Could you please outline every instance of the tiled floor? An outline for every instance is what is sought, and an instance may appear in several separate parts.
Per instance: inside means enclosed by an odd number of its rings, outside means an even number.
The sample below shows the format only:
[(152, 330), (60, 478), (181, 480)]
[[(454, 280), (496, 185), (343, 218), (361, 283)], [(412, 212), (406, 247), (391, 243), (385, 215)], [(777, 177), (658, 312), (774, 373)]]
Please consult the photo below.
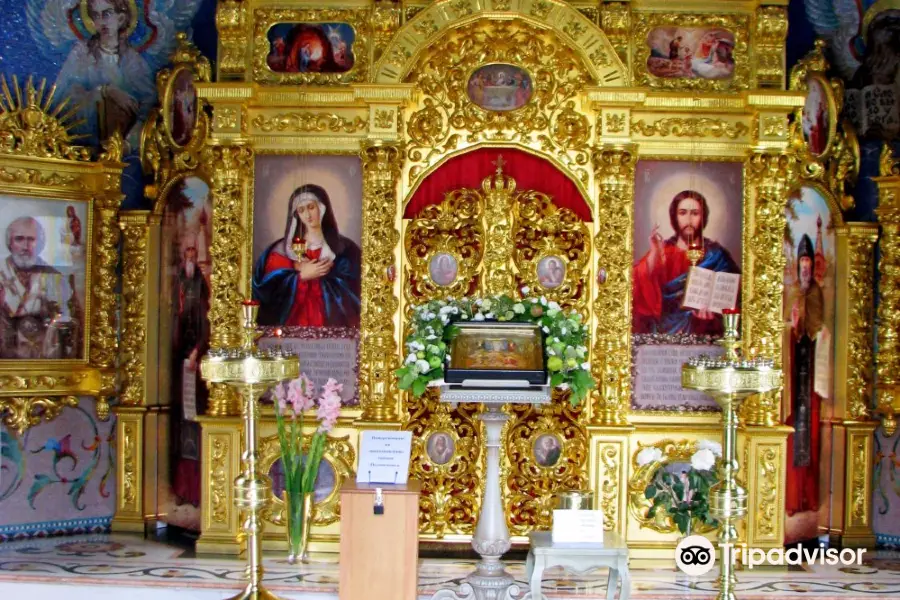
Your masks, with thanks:
[[(59, 597), (59, 584), (68, 585), (65, 598), (98, 600), (126, 597), (130, 600), (173, 597), (182, 600), (214, 600), (228, 597), (242, 587), (244, 565), (240, 560), (222, 557), (196, 557), (184, 548), (130, 536), (112, 535), (33, 540), (0, 544), (0, 597), (34, 600)], [(744, 571), (739, 573), (738, 598), (742, 600), (793, 597), (884, 599), (900, 597), (900, 553), (866, 553), (862, 567), (841, 568), (818, 565), (784, 572)], [(285, 598), (323, 600), (337, 597), (338, 565), (333, 562), (317, 562), (296, 566), (270, 554), (266, 562), (266, 585)], [(682, 575), (674, 569), (632, 570), (632, 599), (691, 599), (715, 597), (715, 571), (696, 580)], [(606, 570), (577, 576), (553, 569), (545, 572), (544, 591), (548, 598), (605, 598)], [(472, 560), (422, 559), (419, 568), (419, 598), (428, 599), (439, 589), (456, 589), (473, 567)], [(526, 588), (523, 562), (510, 561), (508, 569), (520, 584), (523, 595)]]

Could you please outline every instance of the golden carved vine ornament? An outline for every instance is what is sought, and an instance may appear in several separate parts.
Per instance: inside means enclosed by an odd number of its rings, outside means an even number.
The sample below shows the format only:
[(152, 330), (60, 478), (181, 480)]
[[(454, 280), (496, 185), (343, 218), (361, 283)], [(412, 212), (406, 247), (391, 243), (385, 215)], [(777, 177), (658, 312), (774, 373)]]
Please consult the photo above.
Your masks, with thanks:
[(77, 406), (77, 398), (73, 396), (47, 397), (32, 397), (0, 397), (0, 413), (6, 426), (21, 436), (29, 428), (39, 424), (42, 420), (49, 422), (56, 418), (64, 408)]

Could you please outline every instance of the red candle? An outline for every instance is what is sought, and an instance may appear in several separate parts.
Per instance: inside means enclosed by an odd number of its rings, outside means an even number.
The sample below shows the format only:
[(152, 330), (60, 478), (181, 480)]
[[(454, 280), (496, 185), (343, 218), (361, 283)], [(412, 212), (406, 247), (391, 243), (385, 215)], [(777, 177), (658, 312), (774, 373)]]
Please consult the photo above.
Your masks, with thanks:
[(245, 306), (259, 306), (260, 302), (252, 299), (246, 299), (241, 302)]
[(726, 315), (735, 314), (740, 314), (740, 309), (736, 308), (732, 309), (723, 309), (722, 313)]

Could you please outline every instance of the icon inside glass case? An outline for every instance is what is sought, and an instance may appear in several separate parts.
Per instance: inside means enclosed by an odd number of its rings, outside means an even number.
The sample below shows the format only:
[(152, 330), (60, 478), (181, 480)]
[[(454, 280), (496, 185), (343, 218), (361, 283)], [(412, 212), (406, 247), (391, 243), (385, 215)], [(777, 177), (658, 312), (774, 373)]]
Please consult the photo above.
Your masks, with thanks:
[(468, 379), (522, 380), (539, 386), (546, 382), (542, 333), (537, 325), (516, 323), (472, 323), (458, 324), (460, 331), (451, 344), (450, 364), (445, 374), (445, 381), (449, 383), (460, 383)]

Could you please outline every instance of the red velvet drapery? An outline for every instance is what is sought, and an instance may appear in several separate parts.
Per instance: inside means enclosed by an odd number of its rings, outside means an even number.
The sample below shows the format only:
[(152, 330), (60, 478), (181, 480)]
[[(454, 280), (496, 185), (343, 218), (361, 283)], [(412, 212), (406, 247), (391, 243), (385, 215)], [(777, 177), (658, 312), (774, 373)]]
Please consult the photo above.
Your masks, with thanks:
[(535, 190), (552, 196), (555, 205), (562, 208), (568, 208), (584, 221), (591, 221), (590, 208), (573, 181), (564, 174), (549, 161), (520, 150), (509, 148), (481, 148), (450, 159), (425, 178), (408, 203), (404, 212), (404, 218), (413, 218), (426, 206), (440, 203), (447, 192), (461, 188), (480, 188), (482, 180), (496, 171), (496, 159), (502, 155), (504, 163), (503, 172), (515, 179), (517, 190)]

